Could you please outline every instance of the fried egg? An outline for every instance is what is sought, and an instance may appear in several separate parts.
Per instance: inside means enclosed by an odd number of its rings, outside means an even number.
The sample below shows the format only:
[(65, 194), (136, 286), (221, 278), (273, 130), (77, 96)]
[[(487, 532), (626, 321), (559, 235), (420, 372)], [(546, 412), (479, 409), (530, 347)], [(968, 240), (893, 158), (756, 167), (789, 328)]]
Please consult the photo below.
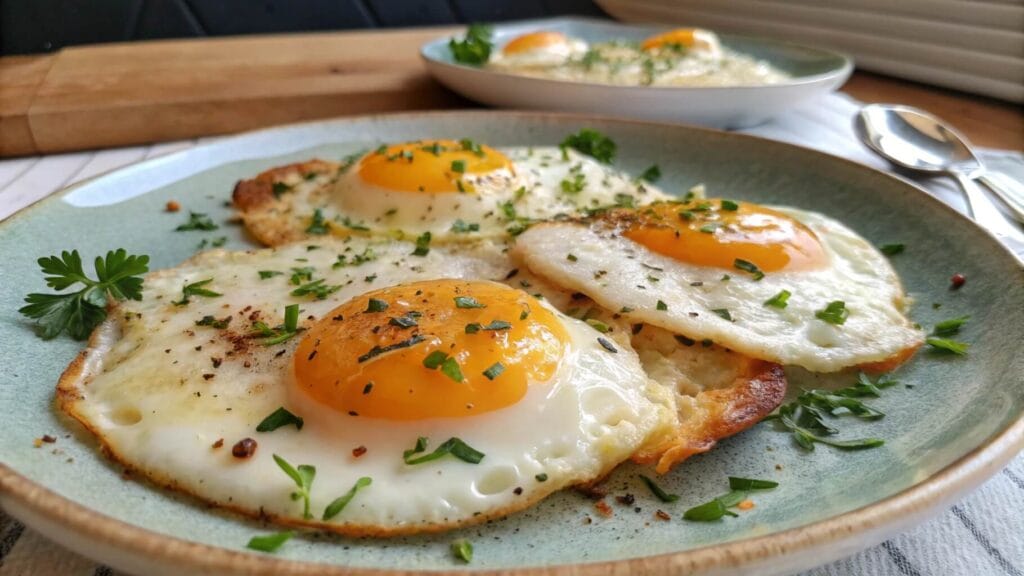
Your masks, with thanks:
[(586, 294), (608, 310), (620, 310), (633, 321), (650, 324), (696, 341), (708, 340), (751, 357), (819, 372), (831, 372), (855, 366), (868, 370), (887, 370), (908, 359), (923, 342), (923, 334), (904, 314), (908, 303), (898, 278), (886, 258), (851, 229), (824, 215), (782, 207), (772, 208), (745, 202), (695, 199), (689, 202), (665, 202), (634, 210), (616, 209), (588, 221), (544, 223), (533, 227), (517, 238), (513, 253), (533, 271), (565, 289)]
[(662, 475), (691, 456), (708, 451), (720, 440), (749, 428), (771, 413), (784, 399), (788, 383), (782, 366), (748, 357), (707, 341), (699, 342), (649, 324), (631, 322), (627, 313), (607, 311), (581, 292), (571, 292), (555, 285), (521, 266), (505, 281), (549, 302), (568, 315), (582, 320), (619, 346), (631, 348), (636, 351), (646, 374), (673, 397), (677, 416), (675, 428), (662, 427), (633, 454), (632, 460), (641, 464), (654, 464), (657, 472)]
[(525, 67), (547, 67), (561, 65), (571, 58), (581, 56), (588, 50), (587, 42), (576, 38), (572, 38), (560, 32), (552, 31), (538, 31), (521, 35), (511, 40), (504, 45), (500, 52), (493, 56), (490, 63), (500, 68), (504, 66), (520, 68)]
[(719, 58), (722, 54), (721, 46), (717, 35), (710, 31), (697, 28), (679, 28), (647, 38), (641, 44), (641, 49), (645, 51), (676, 50), (685, 50), (703, 53), (714, 58)]
[(238, 183), (233, 194), (234, 204), (248, 230), (263, 243), (272, 246), (310, 237), (363, 235), (412, 238), (428, 234), (435, 242), (504, 237), (521, 230), (527, 222), (600, 206), (641, 204), (669, 197), (660, 190), (571, 149), (545, 148), (519, 148), (497, 149), (467, 140), (430, 140), (383, 146), (342, 165), (319, 161), (276, 168)]
[(509, 265), (497, 246), (461, 246), (458, 251), (397, 241), (324, 238), (318, 241), (253, 252), (209, 251), (177, 267), (147, 275), (142, 300), (121, 302), (92, 336), (89, 346), (62, 376), (58, 392), (61, 407), (92, 431), (115, 459), (157, 483), (189, 493), (213, 505), (288, 525), (311, 526), (352, 535), (394, 535), (439, 530), (501, 516), (528, 506), (558, 489), (597, 480), (675, 422), (673, 399), (645, 375), (635, 352), (604, 339), (592, 328), (522, 290), (484, 279), (506, 277)]

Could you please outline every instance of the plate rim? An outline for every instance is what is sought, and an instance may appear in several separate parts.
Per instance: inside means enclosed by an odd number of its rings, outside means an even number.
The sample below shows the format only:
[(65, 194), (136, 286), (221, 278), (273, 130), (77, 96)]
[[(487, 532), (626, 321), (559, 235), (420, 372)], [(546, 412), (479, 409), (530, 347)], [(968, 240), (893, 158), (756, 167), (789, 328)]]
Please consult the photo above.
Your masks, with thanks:
[[(516, 576), (590, 576), (624, 569), (625, 573), (666, 573), (740, 568), (775, 559), (793, 558), (827, 546), (852, 546), (849, 551), (866, 547), (854, 541), (879, 532), (889, 532), (914, 523), (987, 480), (1024, 449), (1024, 411), (971, 450), (918, 483), (881, 500), (826, 519), (774, 533), (674, 552), (617, 560), (502, 569), (470, 569), (471, 573)], [(39, 484), (0, 461), (0, 504), (9, 500), (26, 511), (60, 523), (65, 531), (80, 537), (98, 539), (122, 552), (144, 553), (150, 561), (218, 572), (294, 576), (321, 574), (343, 576), (371, 573), (383, 576), (403, 576), (426, 573), (444, 576), (468, 573), (463, 569), (421, 572), (414, 569), (365, 568), (284, 559), (190, 541), (137, 526), (78, 503)], [(851, 166), (902, 183), (908, 192), (959, 219), (962, 225), (976, 228), (1023, 273), (1024, 263), (988, 231), (907, 179), (851, 160), (802, 146), (763, 137), (696, 126), (575, 113), (491, 110), (448, 110), (359, 115), (292, 123), (244, 132), (114, 169), (65, 187), (25, 207), (0, 222), (0, 227), (61, 199), (70, 192), (121, 171), (136, 170), (256, 135), (332, 122), (346, 123), (381, 119), (475, 117), (511, 122), (517, 119), (583, 124), (591, 122), (699, 132), (740, 140), (754, 140)], [(24, 520), (16, 511), (11, 515)]]
[[(776, 90), (821, 84), (840, 79), (844, 80), (852, 74), (856, 63), (850, 55), (842, 52), (810, 45), (765, 37), (729, 33), (724, 36), (779, 46), (813, 51), (840, 59), (843, 65), (822, 73), (799, 77), (773, 84), (750, 84), (729, 86), (634, 86), (540, 77), (482, 68), (459, 63), (448, 62), (428, 55), (427, 50), (448, 41), (453, 36), (440, 36), (421, 45), (418, 53), (428, 70), (435, 66), (452, 71), (474, 73), (537, 85), (563, 86), (574, 86), (587, 90), (605, 89), (622, 93), (639, 90), (659, 94), (712, 94), (723, 91), (739, 91)], [(649, 24), (626, 24), (616, 21), (606, 21), (596, 18), (566, 16), (560, 17), (506, 21), (494, 24), (494, 28), (566, 22), (588, 24), (596, 23), (623, 26), (643, 26), (657, 28), (668, 28)]]

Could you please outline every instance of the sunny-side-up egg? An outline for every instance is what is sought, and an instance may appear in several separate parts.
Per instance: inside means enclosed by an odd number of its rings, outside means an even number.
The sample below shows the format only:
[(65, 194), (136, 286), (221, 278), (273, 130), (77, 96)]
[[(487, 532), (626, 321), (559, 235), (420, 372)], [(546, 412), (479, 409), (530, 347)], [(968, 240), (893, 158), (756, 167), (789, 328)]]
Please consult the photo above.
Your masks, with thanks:
[(897, 275), (884, 256), (847, 226), (821, 214), (780, 207), (772, 208), (746, 202), (696, 199), (688, 202), (666, 202), (634, 210), (615, 209), (588, 221), (546, 223), (533, 227), (517, 238), (514, 254), (532, 270), (563, 288), (584, 293), (609, 310), (626, 310), (631, 318), (697, 341), (707, 340), (754, 358), (826, 373), (856, 366), (866, 370), (888, 370), (910, 357), (923, 341), (923, 334), (904, 314), (908, 303)]
[(421, 250), (411, 243), (323, 239), (312, 251), (306, 243), (250, 252), (208, 251), (177, 267), (147, 275), (142, 301), (123, 301), (93, 335), (88, 348), (63, 376), (58, 391), (61, 407), (91, 430), (116, 460), (161, 485), (192, 494), (213, 505), (291, 525), (314, 526), (350, 535), (389, 535), (438, 530), (501, 516), (528, 506), (556, 490), (600, 478), (675, 421), (672, 399), (645, 376), (635, 353), (602, 338), (591, 326), (566, 316), (528, 293), (487, 279), (507, 276), (509, 263), (493, 247)]
[(342, 165), (316, 161), (277, 168), (238, 183), (233, 194), (234, 203), (248, 230), (264, 244), (274, 246), (300, 239), (321, 236), (375, 235), (410, 239), (427, 235), (435, 242), (504, 237), (523, 228), (526, 222), (599, 206), (640, 204), (668, 197), (662, 191), (572, 149), (563, 150), (552, 147), (497, 149), (464, 139), (460, 140), (428, 140), (381, 146)]
[(673, 51), (685, 51), (693, 53), (701, 53), (713, 58), (719, 58), (722, 54), (720, 42), (716, 34), (707, 30), (696, 28), (679, 28), (647, 38), (641, 44), (641, 49), (648, 52)]
[(552, 31), (538, 31), (521, 35), (507, 42), (500, 51), (493, 56), (488, 64), (496, 68), (538, 68), (553, 67), (561, 65), (573, 58), (582, 56), (588, 49), (587, 43), (580, 39), (570, 37), (560, 32)]
[(749, 428), (771, 413), (785, 398), (787, 382), (782, 366), (743, 355), (707, 340), (697, 341), (652, 325), (634, 321), (624, 309), (614, 311), (603, 308), (584, 294), (559, 287), (521, 265), (503, 281), (544, 299), (569, 316), (583, 320), (618, 346), (631, 348), (637, 352), (645, 373), (675, 399), (677, 422), (675, 429), (664, 428), (631, 457), (639, 464), (654, 464), (657, 472), (662, 475), (691, 456), (708, 451), (720, 440)]

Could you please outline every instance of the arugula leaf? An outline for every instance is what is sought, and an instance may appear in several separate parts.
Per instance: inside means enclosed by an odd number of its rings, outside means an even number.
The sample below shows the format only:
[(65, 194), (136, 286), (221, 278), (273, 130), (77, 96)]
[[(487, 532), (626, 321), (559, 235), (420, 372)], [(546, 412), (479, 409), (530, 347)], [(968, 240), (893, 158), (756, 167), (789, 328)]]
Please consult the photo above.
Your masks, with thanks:
[(589, 128), (585, 128), (574, 134), (567, 136), (559, 146), (564, 149), (568, 148), (572, 148), (581, 153), (590, 156), (603, 163), (608, 164), (613, 162), (616, 154), (617, 144), (601, 132)]
[(478, 66), (487, 62), (493, 48), (491, 27), (483, 24), (474, 23), (469, 26), (463, 40), (459, 41), (452, 37), (449, 42), (449, 48), (454, 59), (460, 63)]
[(78, 251), (63, 251), (60, 256), (41, 257), (38, 262), (48, 287), (60, 291), (80, 283), (84, 287), (77, 292), (62, 294), (29, 293), (25, 298), (26, 305), (18, 310), (22, 315), (37, 320), (39, 337), (49, 340), (66, 331), (72, 337), (79, 340), (86, 338), (106, 317), (106, 307), (111, 300), (118, 301), (127, 299), (141, 300), (143, 279), (138, 277), (148, 272), (149, 256), (129, 256), (124, 249), (108, 251), (105, 258), (96, 257), (94, 264), (97, 280), (90, 279), (84, 271)]
[(273, 459), (277, 464), (295, 483), (298, 489), (290, 495), (293, 500), (303, 499), (303, 517), (306, 519), (311, 519), (310, 508), (310, 492), (312, 483), (315, 477), (316, 471), (314, 466), (302, 464), (295, 468), (283, 458), (276, 454), (273, 454)]
[(322, 518), (325, 521), (329, 520), (341, 512), (349, 503), (354, 497), (358, 491), (372, 484), (372, 479), (369, 477), (360, 477), (350, 490), (330, 503), (325, 509)]
[(285, 531), (262, 536), (255, 536), (250, 539), (245, 547), (263, 552), (272, 553), (277, 551), (280, 547), (294, 536), (294, 532), (290, 531)]

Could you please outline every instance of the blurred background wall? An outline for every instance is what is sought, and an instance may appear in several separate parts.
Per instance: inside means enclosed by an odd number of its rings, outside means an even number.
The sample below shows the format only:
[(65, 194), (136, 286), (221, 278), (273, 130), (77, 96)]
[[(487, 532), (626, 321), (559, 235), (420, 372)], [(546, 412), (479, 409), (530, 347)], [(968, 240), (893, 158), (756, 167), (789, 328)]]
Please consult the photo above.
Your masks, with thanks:
[(27, 54), (55, 51), (65, 46), (117, 41), (369, 28), (451, 24), (481, 21), (489, 22), (570, 14), (601, 16), (605, 14), (590, 0), (0, 0), (0, 55)]

